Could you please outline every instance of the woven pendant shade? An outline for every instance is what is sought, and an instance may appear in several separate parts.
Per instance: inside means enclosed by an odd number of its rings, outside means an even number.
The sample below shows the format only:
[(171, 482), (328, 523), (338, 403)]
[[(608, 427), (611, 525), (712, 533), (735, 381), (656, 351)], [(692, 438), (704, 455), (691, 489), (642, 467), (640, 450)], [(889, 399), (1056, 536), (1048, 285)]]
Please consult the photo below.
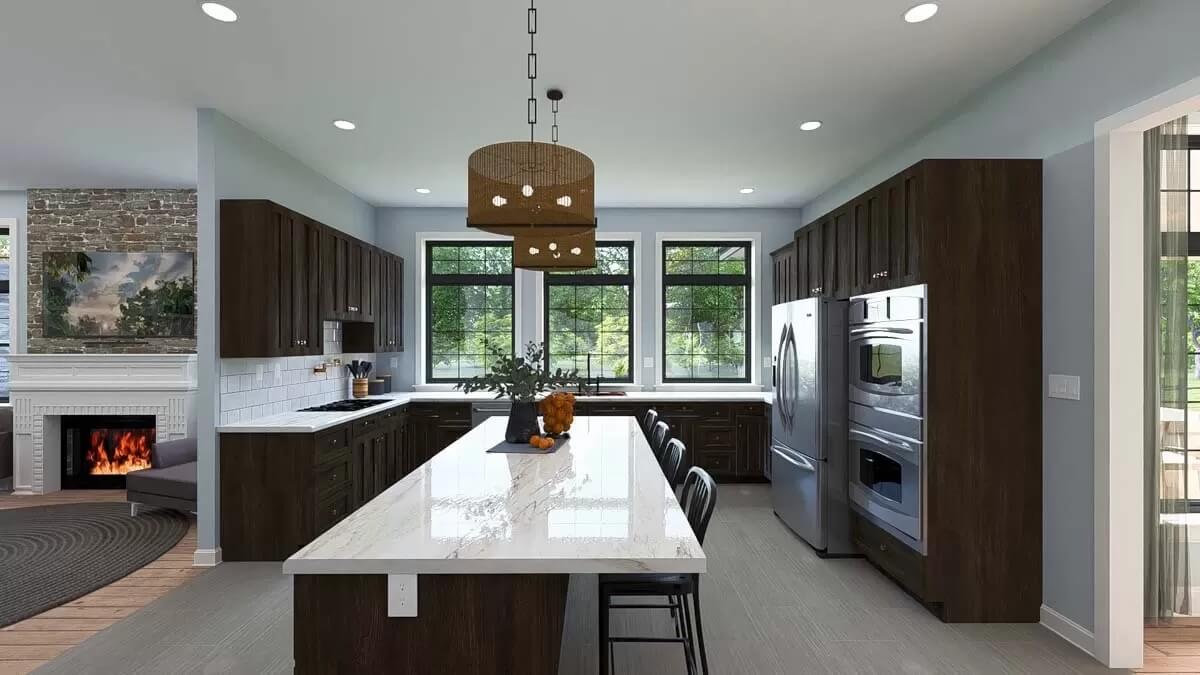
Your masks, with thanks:
[[(568, 235), (595, 232), (594, 164), (585, 154), (563, 145), (529, 141), (510, 141), (482, 147), (471, 154), (468, 161), (468, 226), (490, 232), (512, 236), (539, 234)], [(592, 237), (592, 253), (594, 258), (594, 236)]]
[(594, 231), (571, 235), (546, 234), (539, 231), (515, 236), (513, 242), (514, 267), (538, 271), (576, 271), (595, 267), (596, 251)]

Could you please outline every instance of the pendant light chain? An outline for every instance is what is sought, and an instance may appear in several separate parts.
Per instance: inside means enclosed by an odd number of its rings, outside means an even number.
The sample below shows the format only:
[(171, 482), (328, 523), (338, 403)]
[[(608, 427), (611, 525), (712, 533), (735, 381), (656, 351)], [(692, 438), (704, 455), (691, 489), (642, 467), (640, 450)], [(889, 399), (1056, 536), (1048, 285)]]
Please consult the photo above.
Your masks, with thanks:
[(559, 110), (559, 99), (551, 99), (551, 108), (553, 116), (553, 121), (551, 131), (552, 142), (556, 145), (559, 141), (559, 127), (557, 121), (557, 117)]
[(534, 0), (531, 0), (527, 16), (527, 29), (530, 41), (530, 48), (528, 56), (527, 71), (530, 87), (529, 97), (527, 101), (527, 108), (528, 122), (530, 126), (530, 142), (535, 142), (535, 128), (537, 121), (537, 100), (535, 94), (535, 83), (537, 76), (537, 56), (534, 43), (537, 30), (537, 10), (534, 4)]

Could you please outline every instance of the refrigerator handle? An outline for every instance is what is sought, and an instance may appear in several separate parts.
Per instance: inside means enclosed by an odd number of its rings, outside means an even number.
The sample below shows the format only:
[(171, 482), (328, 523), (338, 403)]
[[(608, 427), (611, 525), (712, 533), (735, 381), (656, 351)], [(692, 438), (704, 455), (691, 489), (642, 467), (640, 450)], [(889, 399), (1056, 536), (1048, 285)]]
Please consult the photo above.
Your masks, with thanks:
[(775, 456), (789, 463), (806, 472), (810, 473), (815, 472), (815, 468), (810, 462), (805, 459), (794, 456), (786, 452), (776, 445), (772, 449)]

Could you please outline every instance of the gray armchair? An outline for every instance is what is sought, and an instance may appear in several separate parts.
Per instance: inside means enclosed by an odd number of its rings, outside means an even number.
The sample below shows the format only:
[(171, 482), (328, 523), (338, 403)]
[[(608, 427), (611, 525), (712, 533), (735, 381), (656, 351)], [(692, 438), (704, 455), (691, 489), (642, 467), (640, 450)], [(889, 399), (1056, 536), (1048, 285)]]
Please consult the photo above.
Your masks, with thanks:
[(137, 516), (139, 505), (152, 505), (189, 512), (196, 511), (197, 487), (197, 447), (195, 437), (155, 444), (151, 452), (151, 468), (126, 474), (127, 501), (131, 503), (131, 516)]

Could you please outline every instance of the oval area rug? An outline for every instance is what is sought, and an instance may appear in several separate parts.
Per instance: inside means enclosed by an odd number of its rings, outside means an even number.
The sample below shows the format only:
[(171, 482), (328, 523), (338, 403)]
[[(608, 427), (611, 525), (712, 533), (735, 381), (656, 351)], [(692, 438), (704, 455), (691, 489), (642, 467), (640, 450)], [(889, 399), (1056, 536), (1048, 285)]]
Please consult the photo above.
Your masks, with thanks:
[(26, 507), (0, 510), (0, 627), (14, 623), (75, 599), (111, 583), (143, 567), (171, 549), (188, 531), (189, 519), (178, 511), (146, 507), (135, 517), (129, 516), (129, 504), (122, 502), (108, 502)]

